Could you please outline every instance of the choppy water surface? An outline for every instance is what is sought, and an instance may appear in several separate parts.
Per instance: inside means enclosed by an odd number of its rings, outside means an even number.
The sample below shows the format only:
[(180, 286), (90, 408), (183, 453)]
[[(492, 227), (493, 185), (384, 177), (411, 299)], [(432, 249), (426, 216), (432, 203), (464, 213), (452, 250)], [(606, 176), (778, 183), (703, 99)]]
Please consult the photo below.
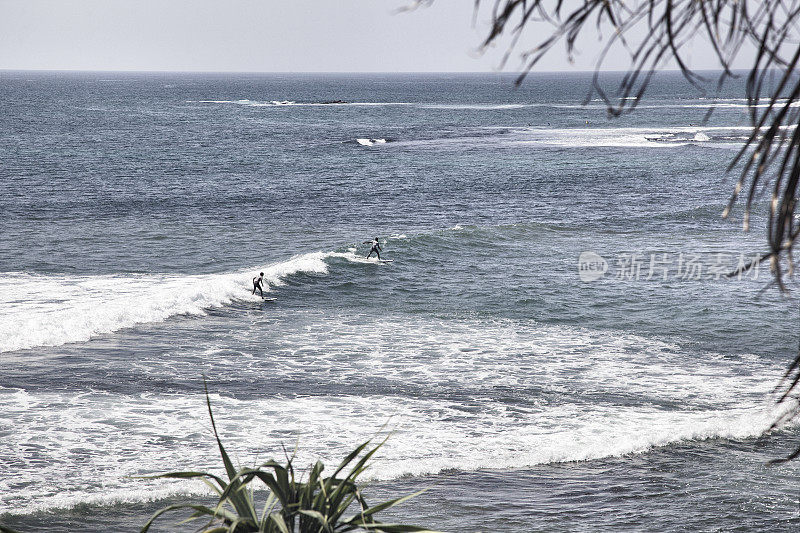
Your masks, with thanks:
[[(281, 445), (299, 444), (299, 462), (335, 461), (356, 444), (383, 430), (394, 432), (369, 474), (376, 496), (433, 487), (395, 516), (451, 531), (606, 530), (791, 530), (798, 526), (798, 464), (767, 466), (799, 441), (795, 427), (758, 438), (779, 412), (770, 393), (796, 346), (796, 301), (763, 289), (769, 273), (752, 271), (738, 281), (718, 278), (763, 249), (764, 233), (719, 219), (732, 185), (722, 171), (748, 134), (741, 86), (704, 96), (669, 74), (660, 77), (637, 113), (608, 121), (600, 101), (579, 105), (589, 86), (588, 76), (535, 75), (519, 90), (498, 76), (305, 76), (3, 73), (0, 82), (4, 111), (0, 117), (0, 431), (0, 512), (4, 522), (29, 530), (70, 531), (88, 519), (90, 530), (136, 530), (157, 507), (202, 490), (202, 484), (153, 482), (131, 477), (160, 471), (218, 467), (201, 388), (206, 374), (223, 437), (243, 465), (282, 454)], [(580, 253), (598, 254), (609, 269), (598, 281), (580, 281)], [(364, 241), (378, 235), (392, 264), (366, 260)], [(250, 278), (263, 270), (274, 303), (250, 294)], [(702, 120), (711, 103), (717, 108), (708, 122)]]

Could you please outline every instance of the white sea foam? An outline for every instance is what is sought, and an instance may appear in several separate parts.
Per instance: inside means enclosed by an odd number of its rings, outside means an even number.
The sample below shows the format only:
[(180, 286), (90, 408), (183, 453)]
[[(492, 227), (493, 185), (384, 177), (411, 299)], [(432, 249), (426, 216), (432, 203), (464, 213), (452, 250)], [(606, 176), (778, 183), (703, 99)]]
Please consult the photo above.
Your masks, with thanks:
[(324, 273), (328, 271), (327, 258), (340, 256), (357, 261), (353, 254), (315, 252), (297, 256), (266, 266), (232, 273), (182, 276), (171, 274), (155, 275), (65, 276), (53, 275), (43, 276), (20, 273), (7, 273), (0, 275), (0, 353), (42, 346), (55, 346), (67, 343), (85, 341), (95, 336), (109, 333), (138, 324), (162, 321), (172, 316), (184, 314), (201, 315), (211, 308), (223, 306), (237, 300), (258, 299), (249, 293), (252, 288), (251, 279), (255, 272), (263, 271), (268, 284), (274, 286), (281, 285), (286, 277), (298, 273)]
[[(286, 397), (265, 392), (264, 397), (241, 399), (211, 395), (221, 437), (238, 464), (247, 465), (282, 455), (281, 444), (300, 444), (297, 466), (319, 459), (331, 463), (384, 426), (394, 433), (366, 477), (376, 479), (434, 473), (447, 469), (516, 468), (551, 462), (587, 460), (643, 452), (658, 446), (692, 439), (752, 437), (767, 429), (777, 413), (766, 394), (780, 371), (749, 357), (730, 359), (715, 354), (683, 355), (680, 346), (642, 337), (508, 320), (439, 320), (423, 317), (392, 316), (379, 318), (315, 312), (288, 317), (281, 326), (280, 344), (270, 350), (269, 359), (277, 365), (260, 371), (279, 374), (260, 379), (295, 378), (309, 374), (343, 383), (384, 383), (419, 387), (420, 394), (321, 394)], [(0, 388), (0, 425), (9, 460), (0, 462), (0, 507), (24, 512), (78, 503), (143, 500), (184, 491), (197, 492), (197, 484), (170, 485), (125, 477), (179, 469), (218, 469), (219, 462), (201, 395), (122, 394), (89, 391), (73, 395)], [(509, 402), (489, 394), (492, 390), (531, 391), (528, 400)], [(197, 357), (220, 360), (212, 349), (184, 363), (196, 369)], [(185, 371), (172, 360), (169, 371)], [(450, 399), (449, 390), (460, 391)]]
[[(451, 104), (439, 103), (411, 102), (353, 102), (337, 101), (299, 102), (292, 100), (276, 100), (256, 101), (247, 99), (231, 100), (190, 100), (189, 103), (222, 104), (235, 104), (250, 107), (270, 107), (293, 106), (309, 107), (324, 106), (409, 106), (421, 109), (429, 109), (463, 111), (479, 111), (508, 110), (531, 108), (580, 109), (602, 110), (607, 108), (607, 104), (603, 103), (602, 99), (593, 99), (591, 103), (545, 102), (513, 103), (500, 104), (494, 103), (455, 103)], [(699, 98), (694, 100), (661, 102), (645, 97), (636, 105), (640, 109), (707, 109), (711, 108), (720, 109), (742, 109), (755, 108), (762, 109), (770, 106), (769, 102), (763, 100), (759, 103), (751, 105), (745, 98), (711, 99)], [(786, 104), (787, 99), (778, 99), (773, 107), (778, 108)], [(792, 102), (789, 107), (800, 107), (800, 102)], [(623, 99), (627, 102), (634, 101), (636, 97), (627, 97)], [(612, 99), (611, 105), (619, 103)]]
[(335, 101), (305, 102), (300, 102), (292, 100), (279, 100), (257, 101), (246, 99), (238, 100), (191, 100), (187, 102), (192, 103), (217, 104), (235, 104), (250, 107), (284, 107), (288, 106), (311, 107), (315, 107), (322, 106), (326, 107), (333, 106), (368, 106), (372, 107), (379, 106), (404, 106), (415, 105), (410, 102), (357, 102)]
[[(364, 479), (386, 479), (436, 473), (446, 469), (517, 468), (545, 463), (588, 460), (647, 451), (651, 448), (690, 439), (755, 437), (768, 428), (774, 414), (768, 408), (671, 412), (652, 408), (597, 408), (575, 405), (525, 411), (501, 404), (475, 405), (476, 413), (467, 416), (462, 406), (445, 401), (386, 396), (377, 398), (353, 396), (241, 401), (213, 396), (212, 401), (220, 431), (228, 450), (242, 466), (282, 456), (280, 445), (300, 444), (296, 465), (307, 465), (317, 459), (334, 464), (359, 443), (374, 436), (386, 422), (394, 433)], [(146, 501), (175, 494), (203, 492), (196, 483), (159, 483), (129, 479), (125, 476), (151, 474), (160, 471), (195, 469), (218, 471), (219, 462), (201, 396), (104, 397), (90, 394), (66, 403), (55, 396), (35, 395), (23, 410), (4, 400), (5, 416), (14, 415), (15, 425), (33, 433), (17, 431), (6, 442), (15, 453), (16, 475), (0, 466), (0, 513), (13, 496), (22, 504), (13, 507), (14, 512), (63, 507), (86, 502)], [(41, 459), (32, 462), (22, 450), (36, 449)], [(24, 481), (30, 485), (11, 491), (8, 483)], [(51, 431), (36, 431), (34, 417)], [(72, 461), (81, 457), (82, 469), (76, 470)], [(318, 439), (320, 435), (335, 435), (336, 439)], [(102, 479), (105, 489), (93, 484)]]
[(357, 138), (356, 141), (359, 144), (363, 146), (372, 146), (378, 144), (384, 144), (387, 142), (386, 139), (380, 138), (376, 138), (372, 139), (368, 138)]
[[(568, 147), (594, 147), (673, 148), (687, 145), (699, 135), (710, 139), (709, 135), (716, 133), (723, 133), (733, 131), (750, 131), (749, 127), (708, 127), (687, 126), (683, 127), (659, 127), (595, 128), (554, 129), (530, 129), (523, 131), (517, 130), (509, 142), (519, 144)], [(667, 142), (663, 142), (664, 137), (673, 137)]]
[[(641, 106), (643, 108), (667, 108), (671, 107), (680, 108), (715, 108), (719, 109), (730, 108), (734, 109), (738, 108), (742, 109), (755, 108), (761, 109), (770, 107), (770, 103), (764, 103), (764, 100), (757, 104), (748, 104), (745, 99), (731, 99), (733, 100), (714, 100), (703, 103), (691, 104), (652, 104)], [(778, 109), (786, 105), (786, 100), (779, 100), (774, 104), (773, 108)], [(793, 108), (800, 107), (800, 102), (793, 102), (788, 106)], [(738, 100), (743, 100), (739, 104)]]
[[(656, 98), (649, 98), (645, 95), (636, 106), (640, 109), (708, 109), (712, 108), (719, 109), (731, 108), (734, 109), (739, 108), (743, 109), (752, 108), (766, 108), (770, 105), (767, 99), (762, 99), (759, 103), (750, 105), (747, 98), (711, 98), (701, 97), (689, 100), (660, 101)], [(552, 104), (556, 107), (570, 107), (603, 108), (607, 107), (606, 103), (598, 104), (604, 99), (596, 98), (592, 100), (595, 104), (584, 105), (560, 104)], [(775, 108), (779, 108), (785, 105), (789, 100), (784, 98), (778, 98), (774, 106)], [(800, 107), (800, 102), (792, 102), (789, 107)], [(613, 106), (620, 102), (611, 97), (610, 101)], [(635, 100), (637, 97), (626, 97), (622, 100)]]
[(503, 110), (518, 109), (528, 107), (537, 107), (541, 104), (491, 104), (487, 103), (485, 104), (420, 104), (419, 107), (425, 109), (460, 110)]
[[(479, 135), (468, 135), (435, 139), (395, 141), (392, 146), (430, 150), (462, 149), (466, 144), (485, 147), (522, 146), (540, 147), (647, 148), (671, 149), (694, 144), (699, 139), (708, 139), (706, 146), (742, 146), (751, 130), (749, 126), (695, 126), (609, 127), (557, 128), (541, 127), (482, 127), (483, 132)], [(795, 126), (788, 126), (783, 129), (790, 130)], [(496, 130), (494, 134), (484, 132)]]
[[(373, 264), (386, 265), (386, 263), (381, 261), (376, 257), (367, 258), (362, 255), (356, 255), (357, 249), (355, 248), (348, 248), (348, 252), (344, 253), (332, 253), (329, 257), (336, 257), (344, 259), (352, 263)], [(384, 240), (382, 244), (386, 244), (386, 240)]]

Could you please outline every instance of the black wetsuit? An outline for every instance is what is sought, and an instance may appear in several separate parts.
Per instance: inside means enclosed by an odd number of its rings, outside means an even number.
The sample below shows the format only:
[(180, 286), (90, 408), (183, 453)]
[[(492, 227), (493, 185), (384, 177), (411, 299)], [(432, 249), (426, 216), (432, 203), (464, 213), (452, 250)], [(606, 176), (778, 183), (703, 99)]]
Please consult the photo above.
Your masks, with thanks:
[(372, 246), (370, 251), (367, 256), (367, 258), (370, 258), (373, 252), (376, 253), (378, 259), (380, 260), (380, 253), (379, 253), (382, 249), (380, 246), (378, 239), (374, 241), (371, 241)]
[(263, 290), (262, 288), (263, 276), (259, 276), (261, 277), (254, 277), (253, 280), (253, 290), (252, 294), (255, 294), (256, 289), (258, 289), (260, 293), (260, 294), (263, 298)]

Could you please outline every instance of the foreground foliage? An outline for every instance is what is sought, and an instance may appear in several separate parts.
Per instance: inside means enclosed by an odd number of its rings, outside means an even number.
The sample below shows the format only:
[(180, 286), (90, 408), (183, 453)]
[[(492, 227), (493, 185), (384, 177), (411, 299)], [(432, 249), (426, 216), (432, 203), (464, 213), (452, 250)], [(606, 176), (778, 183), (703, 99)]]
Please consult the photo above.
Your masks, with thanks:
[[(323, 478), (324, 465), (319, 461), (311, 467), (305, 482), (296, 478), (292, 457), (287, 457), (285, 466), (271, 460), (255, 468), (235, 469), (219, 437), (206, 387), (206, 402), (214, 433), (227, 476), (227, 481), (212, 473), (191, 471), (175, 472), (149, 477), (153, 478), (201, 479), (218, 494), (219, 500), (214, 508), (200, 504), (188, 503), (168, 506), (156, 512), (140, 531), (146, 533), (157, 518), (170, 511), (186, 509), (195, 511), (185, 522), (207, 517), (210, 521), (200, 529), (205, 533), (242, 533), (246, 532), (281, 533), (325, 533), (355, 531), (370, 531), (392, 533), (430, 531), (425, 528), (408, 525), (382, 523), (375, 519), (376, 514), (417, 495), (416, 493), (369, 507), (355, 481), (368, 466), (369, 461), (384, 442), (370, 448), (370, 441), (361, 444), (344, 459), (330, 476)], [(260, 516), (256, 508), (253, 483), (259, 481), (268, 494)], [(342, 518), (352, 506), (356, 511), (351, 517)]]

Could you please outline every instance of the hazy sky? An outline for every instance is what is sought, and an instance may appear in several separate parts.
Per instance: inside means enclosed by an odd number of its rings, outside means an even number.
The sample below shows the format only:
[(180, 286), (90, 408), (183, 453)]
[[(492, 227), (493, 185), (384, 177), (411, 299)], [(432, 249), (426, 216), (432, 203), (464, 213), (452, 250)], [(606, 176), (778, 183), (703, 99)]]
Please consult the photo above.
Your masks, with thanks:
[[(0, 0), (0, 69), (153, 70), (226, 71), (491, 71), (498, 66), (502, 47), (479, 56), (475, 52), (487, 28), (486, 17), (480, 17), (477, 26), (472, 25), (472, 0), (437, 0), (432, 7), (399, 14), (393, 13), (397, 7), (409, 4), (408, 0)], [(595, 40), (586, 38), (574, 65), (568, 63), (561, 47), (543, 61), (537, 70), (585, 70), (593, 68), (597, 47)], [(691, 57), (694, 68), (714, 67), (710, 57)], [(623, 56), (609, 60), (608, 67), (620, 69), (628, 66)], [(506, 69), (519, 67), (518, 61), (511, 61)], [(537, 37), (533, 31), (527, 42), (533, 43)]]

